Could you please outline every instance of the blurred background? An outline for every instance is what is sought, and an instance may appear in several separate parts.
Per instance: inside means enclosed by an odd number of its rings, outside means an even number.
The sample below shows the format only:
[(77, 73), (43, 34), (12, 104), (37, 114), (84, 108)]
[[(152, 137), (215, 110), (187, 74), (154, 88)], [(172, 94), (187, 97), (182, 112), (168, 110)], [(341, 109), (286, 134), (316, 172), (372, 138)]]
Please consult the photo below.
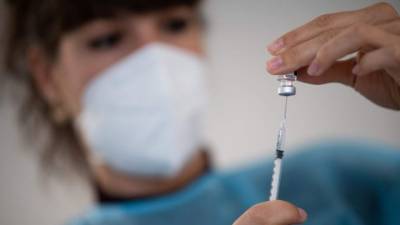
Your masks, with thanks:
[[(295, 1), (291, 0), (208, 0), (204, 6), (205, 15), (208, 21), (207, 44), (209, 59), (209, 72), (207, 77), (210, 90), (210, 107), (206, 130), (216, 165), (219, 169), (227, 169), (250, 163), (260, 157), (270, 157), (275, 143), (276, 132), (282, 116), (283, 98), (276, 95), (277, 81), (265, 71), (265, 62), (269, 55), (265, 52), (266, 45), (283, 33), (310, 20), (318, 15), (330, 12), (356, 9), (377, 2), (372, 0), (338, 0), (332, 1), (310, 0)], [(93, 200), (88, 184), (79, 178), (69, 177), (57, 177), (45, 178), (39, 169), (37, 157), (30, 153), (34, 147), (25, 141), (17, 126), (15, 106), (8, 101), (0, 106), (0, 224), (14, 225), (31, 224), (53, 225), (59, 224), (91, 207)], [(354, 139), (379, 142), (400, 148), (400, 113), (378, 107), (373, 104), (349, 88), (335, 83), (321, 87), (297, 83), (298, 95), (289, 99), (287, 154), (292, 154), (303, 145), (328, 139)], [(399, 11), (400, 1), (392, 0), (391, 2)]]

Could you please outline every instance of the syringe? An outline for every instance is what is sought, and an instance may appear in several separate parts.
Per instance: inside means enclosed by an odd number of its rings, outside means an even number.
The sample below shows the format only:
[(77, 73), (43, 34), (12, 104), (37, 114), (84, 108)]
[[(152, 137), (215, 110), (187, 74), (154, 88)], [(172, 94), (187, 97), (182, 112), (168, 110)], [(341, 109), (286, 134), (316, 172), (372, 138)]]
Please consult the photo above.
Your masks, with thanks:
[(284, 110), (283, 120), (281, 122), (278, 132), (274, 164), (272, 180), (269, 200), (271, 201), (277, 199), (279, 190), (281, 173), (282, 160), (284, 152), (284, 148), (286, 136), (287, 107), (288, 96), (292, 96), (296, 94), (296, 89), (294, 85), (294, 81), (296, 81), (296, 77), (295, 73), (281, 76), (277, 79), (280, 81), (280, 86), (278, 89), (278, 94), (285, 97)]

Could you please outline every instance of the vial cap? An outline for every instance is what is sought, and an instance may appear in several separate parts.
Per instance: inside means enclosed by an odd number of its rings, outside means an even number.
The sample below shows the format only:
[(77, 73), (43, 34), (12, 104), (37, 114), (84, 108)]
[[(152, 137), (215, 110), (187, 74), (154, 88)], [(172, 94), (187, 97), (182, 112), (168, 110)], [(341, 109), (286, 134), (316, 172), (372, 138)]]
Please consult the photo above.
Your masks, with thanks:
[(291, 96), (296, 95), (296, 90), (295, 86), (282, 86), (278, 88), (278, 94), (281, 96)]

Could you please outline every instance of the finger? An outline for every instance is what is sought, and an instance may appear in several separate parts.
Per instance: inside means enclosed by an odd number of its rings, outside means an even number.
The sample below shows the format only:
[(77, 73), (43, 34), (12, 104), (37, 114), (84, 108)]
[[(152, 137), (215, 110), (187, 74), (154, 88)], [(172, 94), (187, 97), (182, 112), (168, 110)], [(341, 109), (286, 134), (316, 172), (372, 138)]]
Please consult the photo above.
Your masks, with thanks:
[[(317, 37), (307, 41), (308, 42), (312, 42), (317, 45), (321, 46), (321, 43), (324, 44), (335, 37), (336, 35), (340, 33), (341, 28), (337, 29), (330, 30), (321, 34)], [(400, 35), (400, 16), (395, 19), (387, 22), (382, 23), (378, 25), (379, 28), (388, 32), (392, 34), (399, 35)], [(371, 51), (375, 49), (373, 46), (363, 46), (360, 50), (360, 52), (366, 53)], [(310, 45), (303, 45), (302, 43), (303, 46), (310, 47)], [(289, 52), (292, 50), (290, 49), (287, 51)], [(301, 48), (298, 50), (303, 51)]]
[(309, 65), (314, 58), (320, 47), (335, 37), (339, 33), (341, 29), (332, 29), (322, 34), (317, 36), (312, 39), (302, 43), (292, 48), (273, 58), (267, 62), (267, 69), (270, 74), (282, 74), (297, 70), (302, 67)]
[(328, 30), (345, 26), (350, 25), (350, 22), (356, 20), (361, 14), (357, 12), (341, 12), (339, 13), (327, 14), (319, 16), (311, 21), (300, 27), (285, 34), (279, 38), (267, 47), (267, 49), (272, 55), (276, 55), (281, 53), (286, 50), (291, 48), (320, 34)]
[(400, 35), (400, 18), (396, 18), (396, 19), (390, 21), (379, 25), (379, 29), (380, 28), (389, 32), (393, 34)]
[(300, 209), (293, 205), (289, 203), (282, 201), (278, 200), (259, 204), (254, 206), (248, 210), (240, 217), (234, 222), (234, 225), (282, 225), (297, 224), (302, 223), (306, 220), (307, 216), (304, 210)]
[(399, 16), (396, 11), (389, 3), (379, 3), (359, 10), (335, 13), (322, 15), (302, 26), (283, 35), (267, 47), (268, 51), (273, 55), (276, 55), (288, 49), (312, 38), (330, 29), (347, 27), (355, 23), (356, 21), (371, 24), (375, 24), (394, 19)]
[(393, 43), (396, 36), (382, 30), (376, 27), (370, 25), (364, 24), (357, 24), (347, 29), (336, 37), (320, 48), (315, 58), (308, 68), (308, 74), (317, 76), (320, 75), (339, 59), (349, 54), (358, 51), (362, 47), (371, 45), (375, 47), (381, 47)]
[[(399, 35), (400, 35), (400, 19), (398, 16), (396, 19), (379, 24), (378, 27), (379, 28), (388, 32), (392, 34)], [(374, 50), (375, 48), (372, 46), (364, 46), (358, 51), (362, 53), (367, 53)]]
[(345, 85), (353, 87), (356, 80), (356, 75), (352, 74), (352, 70), (356, 64), (356, 59), (349, 59), (349, 60), (337, 62), (323, 74), (320, 76), (310, 76), (307, 72), (307, 68), (305, 67), (302, 68), (298, 70), (297, 69), (298, 75), (297, 79), (302, 82), (312, 84), (318, 85), (330, 83), (341, 83)]
[(400, 55), (396, 52), (400, 51), (400, 47), (396, 46), (389, 46), (387, 47), (378, 49), (369, 53), (365, 54), (354, 68), (353, 73), (360, 76), (372, 73), (373, 72), (381, 70), (386, 70), (392, 77), (398, 81), (400, 80), (398, 73), (400, 70)]

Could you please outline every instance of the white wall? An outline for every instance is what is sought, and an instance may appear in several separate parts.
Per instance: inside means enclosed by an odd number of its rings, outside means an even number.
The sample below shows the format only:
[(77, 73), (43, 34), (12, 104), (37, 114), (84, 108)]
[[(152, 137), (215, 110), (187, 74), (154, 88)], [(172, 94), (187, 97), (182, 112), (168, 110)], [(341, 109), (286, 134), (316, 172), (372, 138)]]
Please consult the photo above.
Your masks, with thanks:
[[(272, 153), (277, 129), (282, 112), (283, 99), (275, 94), (277, 85), (276, 79), (266, 74), (264, 66), (268, 56), (264, 49), (268, 43), (286, 31), (304, 23), (320, 14), (332, 11), (355, 9), (376, 2), (371, 0), (337, 0), (333, 1), (309, 0), (298, 1), (290, 0), (209, 0), (206, 9), (209, 21), (209, 30), (208, 45), (210, 61), (210, 71), (209, 78), (211, 97), (209, 120), (207, 129), (218, 167), (225, 168), (248, 162), (262, 156), (267, 156)], [(14, 225), (31, 224), (57, 224), (89, 207), (93, 199), (87, 185), (75, 179), (65, 181), (53, 180), (47, 185), (40, 178), (37, 163), (34, 157), (28, 153), (31, 147), (24, 144), (14, 121), (15, 113), (9, 105), (0, 105), (0, 178), (1, 182), (0, 195), (0, 224)], [(357, 137), (377, 140), (400, 147), (400, 113), (377, 107), (350, 89), (336, 84), (321, 86), (305, 85), (298, 83), (298, 95), (289, 99), (288, 155), (299, 145), (328, 137)], [(393, 0), (393, 4), (400, 10), (400, 2)]]

